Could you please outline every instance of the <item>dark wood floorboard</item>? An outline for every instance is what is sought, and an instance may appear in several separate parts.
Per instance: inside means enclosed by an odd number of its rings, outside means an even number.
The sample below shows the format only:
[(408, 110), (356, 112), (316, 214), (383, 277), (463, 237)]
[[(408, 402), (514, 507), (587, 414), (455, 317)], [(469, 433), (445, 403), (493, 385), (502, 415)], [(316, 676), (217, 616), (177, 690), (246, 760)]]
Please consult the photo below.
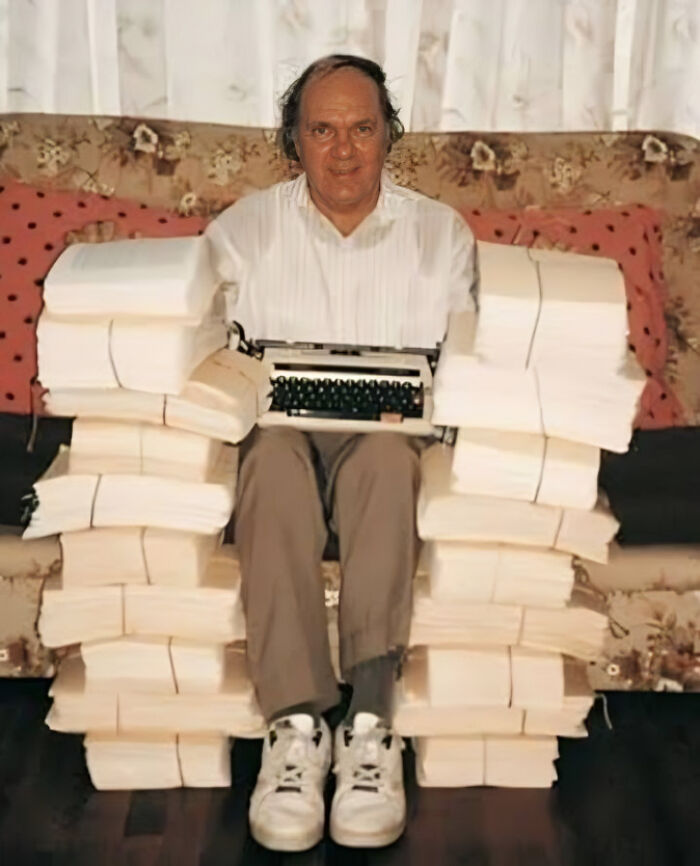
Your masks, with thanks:
[[(232, 754), (232, 789), (135, 792), (94, 792), (85, 769), (80, 737), (53, 734), (42, 723), (49, 705), (46, 682), (0, 680), (0, 864), (11, 866), (322, 866), (651, 866), (698, 866), (700, 859), (700, 695), (609, 695), (612, 730), (608, 729), (599, 703), (590, 716), (588, 740), (560, 740), (559, 782), (553, 790), (458, 789), (452, 790), (421, 789), (416, 786), (410, 749), (405, 753), (409, 822), (405, 836), (391, 847), (374, 851), (343, 849), (327, 839), (312, 851), (292, 856), (264, 850), (251, 839), (247, 830), (247, 801), (259, 767), (260, 743), (238, 740)], [(332, 781), (325, 794), (330, 803)]]

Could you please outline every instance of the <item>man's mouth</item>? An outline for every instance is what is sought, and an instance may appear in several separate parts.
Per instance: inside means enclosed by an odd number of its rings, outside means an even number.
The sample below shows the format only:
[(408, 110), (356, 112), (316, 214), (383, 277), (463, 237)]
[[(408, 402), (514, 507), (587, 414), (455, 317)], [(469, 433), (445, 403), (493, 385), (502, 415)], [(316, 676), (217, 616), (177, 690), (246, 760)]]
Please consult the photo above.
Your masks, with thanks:
[(332, 169), (331, 172), (334, 176), (345, 177), (354, 174), (358, 169), (357, 165), (356, 167), (337, 169)]

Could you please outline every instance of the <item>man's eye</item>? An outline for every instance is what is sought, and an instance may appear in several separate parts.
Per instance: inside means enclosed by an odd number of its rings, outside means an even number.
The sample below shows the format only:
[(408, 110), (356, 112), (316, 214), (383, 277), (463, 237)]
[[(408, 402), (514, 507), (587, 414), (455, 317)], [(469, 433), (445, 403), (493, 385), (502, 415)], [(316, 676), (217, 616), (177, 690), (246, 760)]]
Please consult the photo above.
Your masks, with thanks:
[(318, 126), (313, 129), (313, 134), (317, 136), (324, 136), (328, 131), (328, 127)]
[(372, 127), (368, 125), (362, 125), (357, 128), (360, 133), (364, 135), (369, 134), (372, 132)]

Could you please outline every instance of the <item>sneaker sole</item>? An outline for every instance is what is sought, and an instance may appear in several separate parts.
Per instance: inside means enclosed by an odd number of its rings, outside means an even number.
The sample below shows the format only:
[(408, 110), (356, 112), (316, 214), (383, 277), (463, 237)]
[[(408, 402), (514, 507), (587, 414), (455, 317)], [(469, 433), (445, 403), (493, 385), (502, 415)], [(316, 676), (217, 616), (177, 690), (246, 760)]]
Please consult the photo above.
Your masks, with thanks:
[(371, 833), (355, 832), (344, 829), (339, 829), (331, 819), (330, 830), (330, 836), (336, 844), (346, 847), (357, 848), (374, 848), (385, 847), (392, 844), (400, 838), (405, 829), (405, 821), (398, 826), (390, 829), (381, 833)]
[(254, 840), (264, 847), (270, 850), (284, 852), (299, 852), (308, 850), (316, 846), (323, 837), (323, 827), (313, 830), (301, 835), (281, 835), (275, 832), (256, 827), (251, 824), (250, 831)]

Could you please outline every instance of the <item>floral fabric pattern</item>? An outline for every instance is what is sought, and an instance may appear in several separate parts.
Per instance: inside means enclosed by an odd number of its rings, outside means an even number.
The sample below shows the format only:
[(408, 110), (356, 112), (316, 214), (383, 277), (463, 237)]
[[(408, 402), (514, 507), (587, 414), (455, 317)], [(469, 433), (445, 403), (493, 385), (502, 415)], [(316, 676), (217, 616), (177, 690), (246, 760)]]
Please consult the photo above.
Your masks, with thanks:
[[(501, 240), (576, 248), (570, 229), (574, 215), (588, 213), (601, 218), (605, 211), (618, 215), (640, 204), (632, 219), (650, 257), (653, 292), (644, 291), (629, 313), (633, 329), (652, 331), (663, 318), (666, 332), (633, 347), (651, 379), (639, 425), (700, 424), (700, 294), (696, 290), (700, 264), (700, 142), (680, 135), (660, 133), (488, 133), (410, 133), (394, 147), (387, 164), (395, 181), (426, 193), (459, 209), (478, 231), (478, 212), (511, 212), (517, 219), (522, 235)], [(204, 223), (241, 196), (292, 176), (299, 170), (280, 155), (273, 131), (173, 121), (21, 114), (0, 117), (0, 181), (12, 179), (42, 189), (125, 200)], [(83, 226), (66, 243), (91, 232), (99, 240), (114, 236), (111, 226)], [(628, 298), (636, 285), (625, 268)]]

